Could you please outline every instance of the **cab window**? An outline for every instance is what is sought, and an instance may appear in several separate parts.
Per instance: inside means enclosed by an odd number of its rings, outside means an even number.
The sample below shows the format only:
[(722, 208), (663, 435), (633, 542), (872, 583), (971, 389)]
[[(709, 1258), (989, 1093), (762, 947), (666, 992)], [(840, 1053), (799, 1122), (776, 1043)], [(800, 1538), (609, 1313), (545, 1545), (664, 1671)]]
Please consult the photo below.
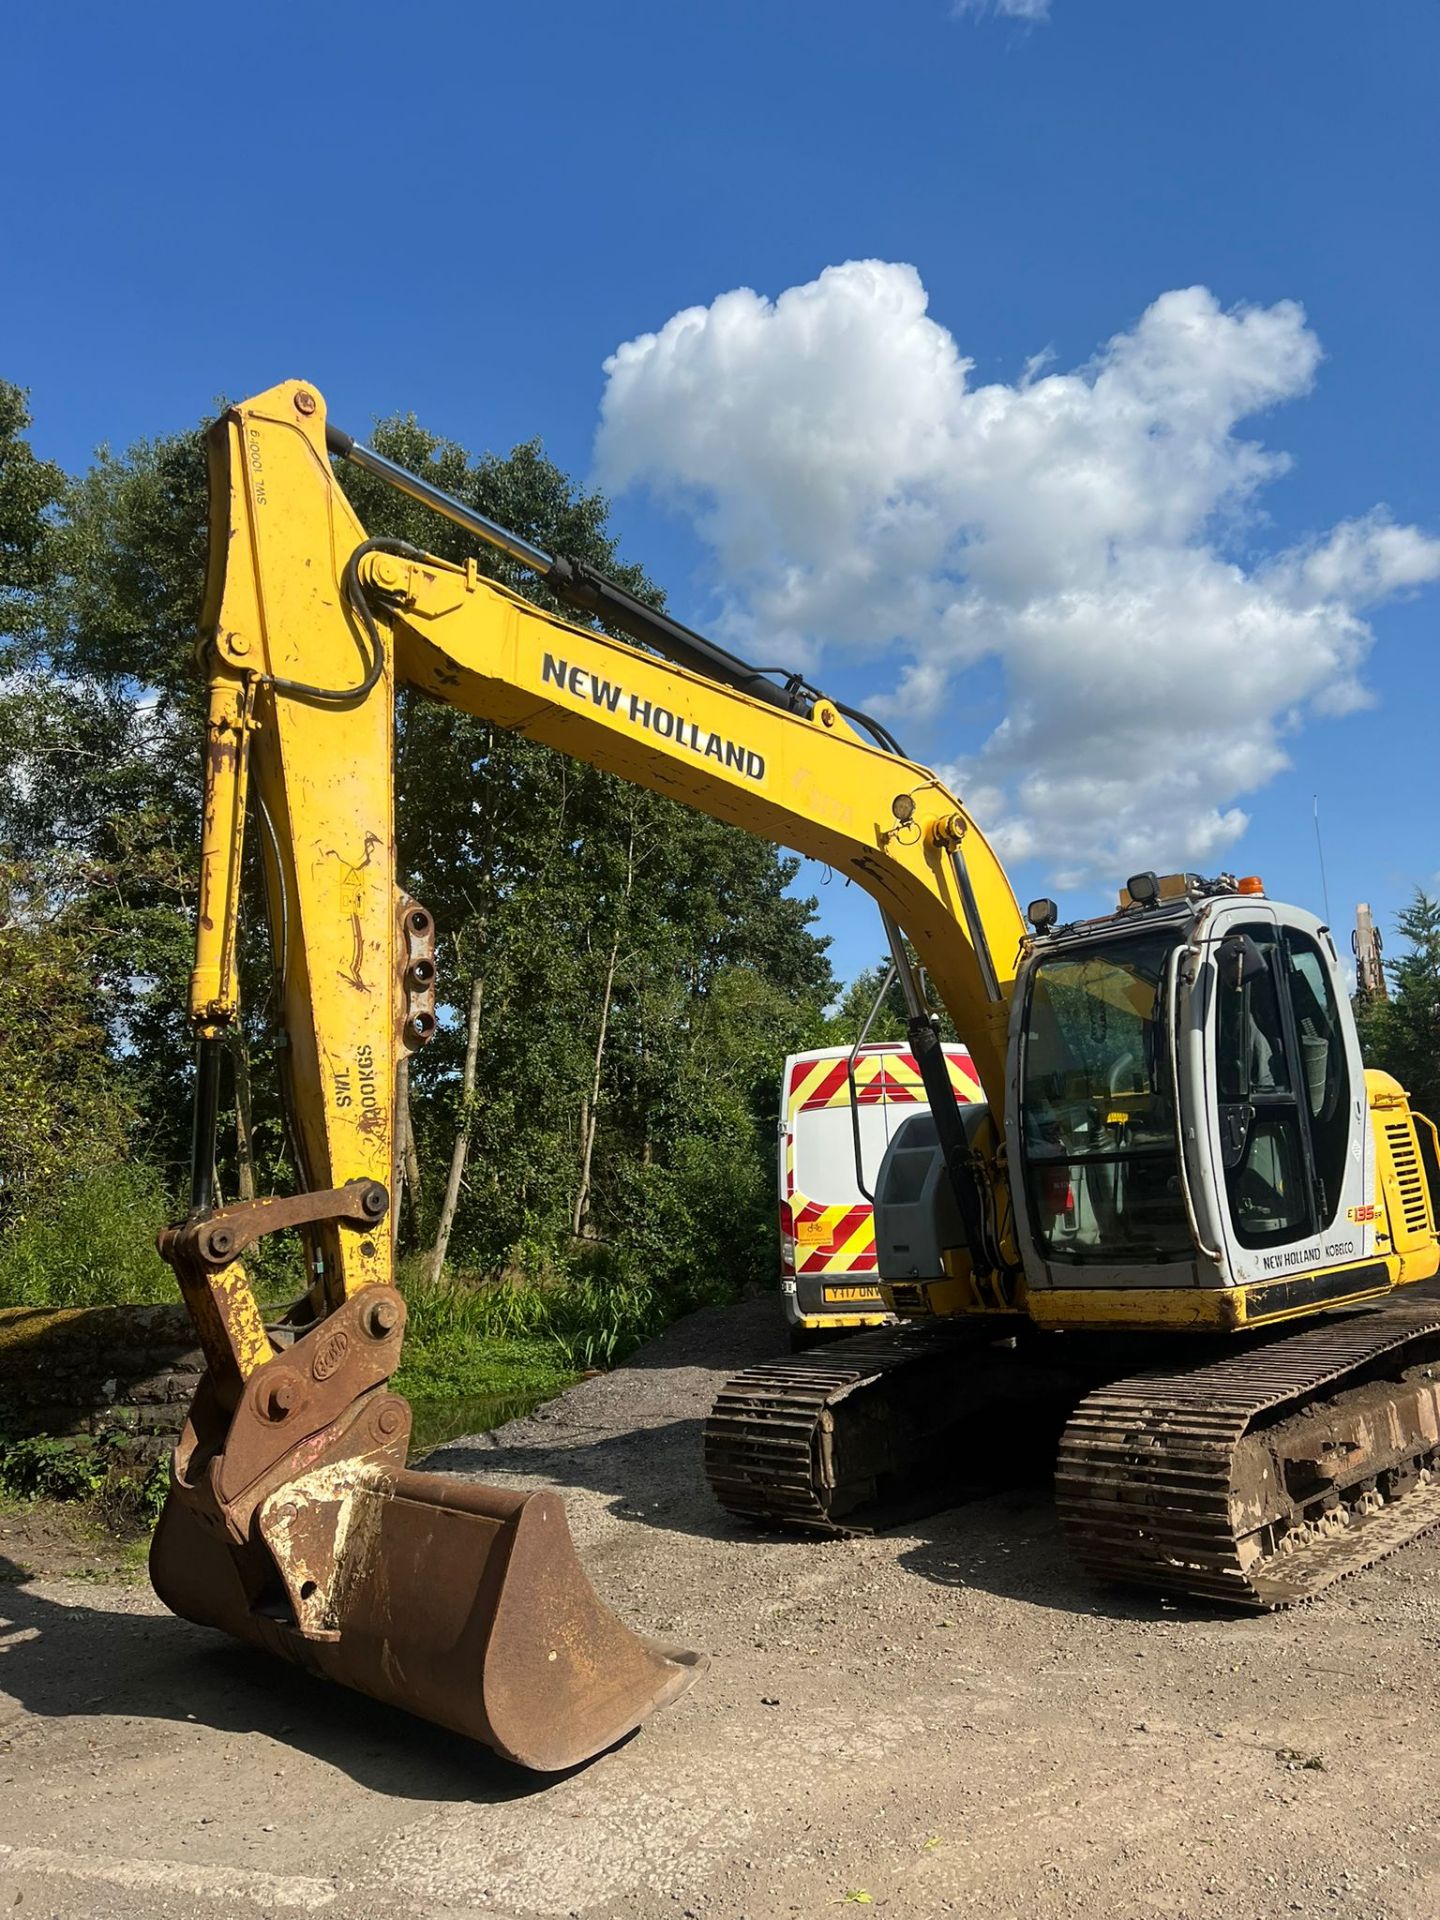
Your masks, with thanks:
[(1301, 1119), (1295, 1096), (1281, 1000), (1283, 976), (1276, 929), (1271, 923), (1255, 923), (1236, 930), (1252, 940), (1265, 964), (1239, 986), (1220, 981), (1216, 1029), (1216, 1074), (1222, 1154), (1230, 1213), (1237, 1241), (1247, 1248), (1265, 1247), (1300, 1237), (1309, 1229), (1312, 1197), (1306, 1171)]
[(1048, 1256), (1075, 1261), (1151, 1263), (1189, 1256), (1192, 1244), (1179, 1181), (1174, 1104), (1169, 1072), (1167, 974), (1177, 938), (1172, 930), (1150, 930), (1040, 960), (1031, 976), (1023, 1050), (1024, 1149), (1030, 1209)]
[[(1247, 1101), (1255, 1094), (1290, 1094), (1290, 1080), (1277, 982), (1273, 966), (1245, 984), (1242, 988), (1221, 994), (1218, 1025), (1217, 1078), (1221, 1101)], [(1273, 949), (1272, 929), (1257, 927), (1248, 930), (1268, 959)]]
[(1322, 1226), (1329, 1225), (1338, 1207), (1348, 1154), (1350, 1110), (1349, 1072), (1339, 1011), (1329, 971), (1316, 942), (1293, 928), (1285, 934), (1290, 995), (1293, 1010), (1303, 1102), (1308, 1120), (1317, 1185), (1318, 1212)]
[(1288, 1243), (1328, 1227), (1338, 1207), (1348, 1149), (1349, 1077), (1337, 1002), (1325, 962), (1313, 938), (1294, 930), (1259, 922), (1232, 930), (1248, 937), (1264, 963), (1240, 984), (1219, 983), (1216, 1022), (1216, 1076), (1221, 1153), (1233, 1230), (1241, 1246), (1256, 1248)]

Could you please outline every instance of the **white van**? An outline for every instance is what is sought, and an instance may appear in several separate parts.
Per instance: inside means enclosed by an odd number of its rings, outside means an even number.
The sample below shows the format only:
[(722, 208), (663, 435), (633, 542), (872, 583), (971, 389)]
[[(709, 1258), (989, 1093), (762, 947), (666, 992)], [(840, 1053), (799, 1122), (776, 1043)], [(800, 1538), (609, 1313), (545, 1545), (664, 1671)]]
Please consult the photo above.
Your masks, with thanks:
[[(782, 1288), (793, 1346), (834, 1332), (884, 1323), (888, 1317), (879, 1289), (871, 1194), (890, 1136), (908, 1116), (928, 1104), (914, 1056), (899, 1042), (862, 1046), (854, 1062), (862, 1164), (857, 1172), (847, 1046), (813, 1050), (789, 1056), (785, 1062), (779, 1129), (778, 1177)], [(948, 1043), (944, 1049), (952, 1086), (963, 1102), (982, 1097), (968, 1050)]]

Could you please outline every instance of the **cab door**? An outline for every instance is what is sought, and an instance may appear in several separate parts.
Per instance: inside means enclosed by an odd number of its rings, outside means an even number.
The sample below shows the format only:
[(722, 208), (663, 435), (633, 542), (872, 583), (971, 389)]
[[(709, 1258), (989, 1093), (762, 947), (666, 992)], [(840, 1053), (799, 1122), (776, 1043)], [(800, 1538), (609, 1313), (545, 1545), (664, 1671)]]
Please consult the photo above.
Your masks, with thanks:
[[(1365, 1260), (1372, 1252), (1367, 1203), (1373, 1196), (1373, 1148), (1366, 1119), (1366, 1092), (1354, 1024), (1343, 1001), (1334, 949), (1318, 921), (1258, 904), (1239, 913), (1225, 915), (1210, 941), (1210, 1071), (1214, 1116), (1212, 1142), (1223, 1243), (1234, 1280), (1249, 1284), (1317, 1274)], [(1304, 1305), (1303, 1284), (1287, 1304)]]

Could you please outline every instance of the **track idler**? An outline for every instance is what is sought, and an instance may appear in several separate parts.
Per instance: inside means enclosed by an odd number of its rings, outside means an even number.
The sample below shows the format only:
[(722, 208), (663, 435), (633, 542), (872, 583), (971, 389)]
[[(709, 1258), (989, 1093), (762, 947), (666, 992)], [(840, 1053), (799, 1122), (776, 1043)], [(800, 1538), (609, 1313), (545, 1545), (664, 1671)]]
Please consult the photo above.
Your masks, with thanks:
[(399, 1357), (405, 1306), (393, 1289), (372, 1286), (251, 1373), (232, 1413), (225, 1413), (209, 1380), (201, 1386), (174, 1457), (170, 1492), (151, 1548), (150, 1569), (155, 1590), (170, 1610), (485, 1744), (518, 1764), (541, 1771), (566, 1769), (606, 1749), (686, 1690), (706, 1664), (705, 1656), (664, 1647), (632, 1633), (596, 1596), (574, 1552), (562, 1500), (551, 1492), (517, 1493), (405, 1468), (411, 1410), (386, 1384)]

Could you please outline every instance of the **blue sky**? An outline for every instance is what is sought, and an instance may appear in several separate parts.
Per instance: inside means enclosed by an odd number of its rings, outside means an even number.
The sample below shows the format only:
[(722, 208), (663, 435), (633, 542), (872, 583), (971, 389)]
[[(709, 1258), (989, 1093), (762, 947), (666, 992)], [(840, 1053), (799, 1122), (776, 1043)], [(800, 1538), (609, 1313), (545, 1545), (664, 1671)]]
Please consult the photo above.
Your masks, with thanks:
[[(1042, 20), (935, 4), (412, 6), (400, 11), (352, 5), (28, 9), (10, 19), (0, 161), (8, 188), (0, 373), (31, 388), (38, 450), (76, 469), (96, 447), (192, 424), (213, 401), (304, 373), (351, 431), (400, 409), (478, 449), (536, 435), (575, 474), (594, 472), (607, 357), (672, 320), (739, 288), (807, 299), (738, 315), (744, 376), (780, 402), (698, 451), (659, 351), (644, 354), (599, 469), (622, 480), (614, 524), (684, 616), (730, 631), (763, 631), (799, 571), (784, 630), (842, 697), (881, 697), (923, 656), (935, 689), (904, 711), (906, 737), (1000, 810), (1022, 900), (1067, 873), (1066, 906), (1098, 905), (1109, 868), (1152, 821), (1158, 865), (1186, 857), (1185, 797), (1146, 786), (1143, 760), (1202, 761), (1195, 811), (1222, 819), (1210, 865), (1262, 872), (1273, 892), (1321, 906), (1311, 807), (1318, 793), (1336, 927), (1367, 897), (1382, 921), (1440, 869), (1430, 656), (1439, 600), (1425, 542), (1439, 535), (1435, 80), (1440, 12), (1427, 1), (1156, 5), (1153, 0), (1054, 0)], [(1132, 492), (1139, 449), (1171, 448), (1153, 486), (1182, 489), (1218, 446), (1222, 479), (1182, 527), (1102, 523), (1078, 568), (1104, 571), (1093, 619), (1131, 610), (1130, 646), (1152, 646), (1158, 605), (1185, 601), (1191, 561), (1219, 595), (1216, 636), (1178, 616), (1127, 715), (1124, 672), (1088, 703), (1055, 691), (1056, 623), (1081, 575), (1035, 585), (1067, 531), (1063, 497), (1025, 537), (1026, 471), (1005, 465), (1006, 512), (991, 524), (984, 472), (955, 473), (986, 440), (972, 396), (993, 388), (1016, 435), (1055, 411), (1033, 385), (1050, 373), (1079, 412), (1067, 459), (1120, 463)], [(897, 381), (923, 427), (927, 355), (949, 337), (972, 371), (936, 391), (948, 432), (940, 452), (900, 449), (875, 500), (857, 480), (826, 540), (780, 507), (769, 548), (745, 518), (776, 469), (765, 435), (791, 395), (785, 314), (841, 312), (884, 415)], [(933, 590), (909, 627), (834, 637), (815, 625), (856, 545), (887, 554), (856, 613), (883, 622), (911, 584), (892, 524), (894, 504), (942, 528), (916, 565)], [(1237, 669), (1234, 632), (1295, 653), (1264, 729), (1246, 738), (1240, 699), (1206, 710), (1216, 755), (1186, 739), (1191, 705)], [(1167, 359), (1164, 394), (1116, 454), (1155, 342), (1202, 335), (1226, 358), (1228, 386), (1200, 424)], [(820, 368), (783, 456), (796, 491), (828, 479), (814, 433), (856, 404), (854, 367)], [(874, 952), (869, 910), (835, 885), (821, 892), (842, 971)], [(1047, 800), (1023, 793), (1027, 752), (1071, 783)], [(1397, 529), (1419, 529), (1395, 564), (1375, 545), (1381, 503)], [(947, 658), (955, 626), (939, 602), (970, 592), (968, 640)], [(1343, 652), (1327, 666), (1304, 653), (1318, 618)], [(894, 317), (905, 264), (929, 313)], [(1157, 310), (1163, 295), (1206, 287), (1212, 307)], [(821, 276), (867, 259), (887, 269), (862, 284)], [(997, 750), (994, 727), (1025, 711), (1030, 731)], [(1389, 583), (1372, 606), (1353, 582), (1380, 565)], [(1247, 477), (1246, 445), (1289, 460)], [(1315, 568), (1343, 583), (1316, 613)]]

